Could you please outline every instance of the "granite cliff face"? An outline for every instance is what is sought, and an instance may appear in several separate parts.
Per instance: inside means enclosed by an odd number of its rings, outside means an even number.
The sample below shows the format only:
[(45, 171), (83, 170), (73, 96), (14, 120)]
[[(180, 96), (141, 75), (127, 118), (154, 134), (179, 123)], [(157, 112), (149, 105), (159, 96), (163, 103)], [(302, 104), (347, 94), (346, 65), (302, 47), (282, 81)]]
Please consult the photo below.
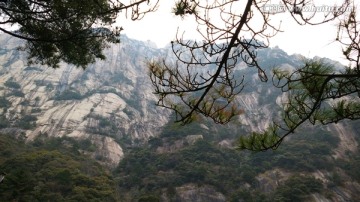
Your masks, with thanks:
[[(1, 109), (9, 123), (9, 127), (20, 127), (30, 140), (41, 134), (45, 133), (51, 136), (68, 136), (78, 138), (90, 138), (98, 148), (94, 155), (101, 155), (108, 166), (116, 166), (123, 156), (123, 152), (119, 142), (130, 145), (136, 142), (142, 142), (155, 135), (159, 132), (159, 128), (167, 122), (168, 112), (160, 108), (155, 107), (155, 97), (152, 93), (151, 87), (147, 77), (147, 70), (144, 64), (148, 58), (161, 54), (161, 52), (141, 42), (123, 37), (121, 44), (110, 46), (105, 52), (108, 58), (104, 61), (99, 61), (83, 70), (67, 64), (61, 64), (59, 70), (37, 65), (28, 66), (24, 52), (19, 52), (16, 48), (21, 45), (21, 41), (5, 36), (0, 36), (0, 96), (9, 101), (9, 105)], [(25, 117), (36, 117), (31, 127), (24, 127), (17, 124), (19, 120)]]

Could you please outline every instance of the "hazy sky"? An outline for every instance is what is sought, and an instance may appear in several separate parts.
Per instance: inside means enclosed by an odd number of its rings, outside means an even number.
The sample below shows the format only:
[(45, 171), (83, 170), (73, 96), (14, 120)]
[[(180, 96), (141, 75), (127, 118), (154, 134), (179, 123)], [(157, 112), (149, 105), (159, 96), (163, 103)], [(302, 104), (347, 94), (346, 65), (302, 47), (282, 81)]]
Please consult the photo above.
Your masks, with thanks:
[[(279, 33), (274, 37), (270, 39), (270, 47), (278, 46), (290, 54), (298, 53), (308, 57), (312, 57), (317, 56), (326, 57), (346, 63), (343, 56), (342, 57), (341, 49), (338, 43), (333, 41), (336, 37), (336, 26), (335, 22), (330, 23), (318, 26), (301, 26), (296, 24), (288, 12), (276, 18), (280, 18), (282, 22), (282, 26), (283, 33)], [(174, 1), (172, 0), (160, 0), (160, 6), (156, 12), (147, 14), (143, 20), (139, 21), (119, 20), (124, 29), (123, 34), (126, 34), (128, 37), (145, 41), (148, 40), (155, 42), (158, 47), (163, 47), (168, 44), (174, 39), (177, 29), (184, 30), (186, 35), (185, 38), (192, 39), (197, 38), (196, 27), (191, 17), (183, 19), (174, 15), (171, 11)], [(333, 0), (327, 1), (315, 1), (315, 6), (329, 5), (333, 5), (335, 1)], [(280, 2), (276, 0), (272, 2)]]

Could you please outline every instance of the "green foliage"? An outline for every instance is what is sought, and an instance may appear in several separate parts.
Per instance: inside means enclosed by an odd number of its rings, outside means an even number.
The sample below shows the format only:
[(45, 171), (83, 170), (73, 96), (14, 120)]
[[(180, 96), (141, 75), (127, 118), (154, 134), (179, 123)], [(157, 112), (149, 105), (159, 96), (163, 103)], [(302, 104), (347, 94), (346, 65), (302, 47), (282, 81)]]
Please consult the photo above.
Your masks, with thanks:
[(19, 97), (23, 97), (26, 95), (20, 90), (12, 90), (11, 92), (6, 95), (9, 96), (14, 96)]
[(84, 97), (79, 93), (71, 90), (67, 90), (63, 92), (59, 95), (55, 96), (54, 100), (80, 100)]
[(86, 117), (98, 121), (98, 124), (95, 126), (88, 127), (86, 130), (88, 133), (97, 134), (114, 138), (116, 141), (121, 142), (120, 139), (121, 137), (117, 134), (119, 134), (119, 130), (114, 121), (113, 122), (114, 118), (112, 116), (110, 117), (104, 117), (100, 115), (92, 114)]
[(24, 116), (20, 118), (20, 119), (16, 121), (16, 126), (21, 128), (24, 129), (28, 130), (34, 128), (36, 126), (36, 122), (37, 120), (36, 116), (30, 115), (24, 115)]
[(179, 16), (183, 17), (187, 14), (195, 14), (197, 12), (196, 9), (196, 4), (191, 1), (187, 0), (180, 0), (175, 3), (175, 7), (173, 8), (173, 12), (175, 15), (179, 15)]
[(138, 202), (160, 202), (160, 198), (156, 196), (150, 195), (146, 195), (148, 196), (143, 196), (140, 198), (139, 198)]
[(53, 90), (54, 88), (53, 84), (49, 83), (47, 84), (46, 85), (46, 90), (49, 91)]
[[(98, 176), (99, 169), (94, 165), (86, 165), (92, 167), (82, 168), (81, 164), (72, 158), (55, 151), (38, 151), (20, 155), (5, 162), (1, 169), (7, 173), (7, 181), (3, 183), (1, 195), (3, 199), (8, 200), (16, 199), (17, 200), (35, 200), (42, 201), (57, 200), (62, 201), (80, 199), (78, 195), (81, 193), (82, 201), (87, 200), (92, 200), (96, 199), (106, 201), (114, 201), (113, 191), (111, 189), (111, 182), (107, 176)], [(54, 194), (55, 194), (61, 197), (56, 199), (53, 198)], [(88, 169), (92, 171), (91, 173), (86, 173)]]
[(236, 192), (236, 193), (232, 195), (229, 201), (234, 202), (242, 201), (249, 202), (269, 202), (271, 201), (270, 198), (263, 193), (259, 191), (255, 190), (255, 191), (247, 189), (241, 189)]
[(40, 68), (31, 66), (27, 66), (24, 70), (25, 71), (40, 71), (38, 72), (44, 71)]
[(177, 123), (173, 124), (168, 124), (163, 127), (162, 132), (160, 137), (164, 138), (166, 137), (173, 138), (173, 139), (185, 137), (185, 136), (193, 134), (201, 134), (205, 131), (200, 127), (199, 123), (194, 123), (196, 122), (185, 125), (182, 125)]
[[(35, 62), (53, 67), (58, 67), (61, 61), (85, 68), (90, 63), (95, 62), (95, 59), (106, 59), (102, 51), (109, 43), (119, 43), (118, 37), (121, 30), (117, 27), (113, 28), (111, 26), (123, 4), (113, 1), (104, 0), (88, 1), (84, 0), (72, 1), (58, 0), (60, 1), (45, 1), (40, 3), (26, 0), (24, 1), (7, 1), (6, 6), (0, 9), (3, 16), (2, 23), (15, 23), (19, 24), (19, 30), (15, 32), (10, 31), (6, 31), (7, 34), (26, 40), (28, 42), (22, 48), (30, 54), (28, 58), (30, 64)], [(96, 25), (100, 26), (105, 28), (95, 28)]]
[(9, 122), (6, 118), (4, 114), (1, 114), (0, 117), (0, 129), (10, 127), (10, 123)]
[(10, 106), (11, 106), (10, 102), (4, 97), (0, 97), (0, 108), (5, 108), (5, 109), (9, 107)]
[(0, 154), (0, 165), (3, 165), (3, 162), (10, 158), (11, 158), (19, 153), (26, 151), (28, 149), (28, 145), (25, 145), (23, 141), (19, 139), (17, 139), (10, 135), (6, 134), (1, 134), (0, 132), (0, 149), (1, 147)]
[(149, 149), (139, 148), (131, 151), (120, 164), (116, 172), (120, 176), (119, 186), (126, 190), (136, 187), (146, 193), (155, 193), (164, 188), (180, 186), (187, 183), (208, 184), (212, 185), (218, 190), (225, 192), (231, 192), (241, 184), (242, 180), (240, 175), (241, 171), (240, 164), (241, 158), (233, 150), (222, 150), (204, 141), (199, 140), (194, 145), (184, 148), (178, 152), (165, 154), (157, 154)]
[[(320, 60), (306, 60), (302, 67), (294, 71), (290, 71), (287, 69), (273, 69), (274, 76), (273, 80), (276, 87), (281, 89), (287, 96), (287, 101), (283, 103), (282, 117), (282, 121), (275, 121), (264, 132), (255, 132), (248, 136), (242, 136), (238, 143), (238, 148), (259, 151), (271, 149), (276, 149), (287, 136), (295, 132), (296, 129), (304, 123), (309, 122), (314, 125), (319, 123), (324, 125), (337, 122), (346, 119), (355, 120), (360, 119), (360, 104), (358, 100), (358, 90), (360, 85), (360, 81), (358, 78), (358, 74), (355, 69), (347, 68), (340, 73), (333, 65)], [(345, 95), (347, 99), (342, 99)]]
[(332, 188), (336, 186), (340, 186), (343, 185), (343, 181), (344, 181), (341, 177), (337, 172), (333, 172), (330, 177), (329, 180), (330, 178), (330, 183), (328, 185), (329, 188)]
[(295, 171), (305, 171), (310, 172), (314, 171), (318, 169), (331, 170), (334, 166), (334, 161), (332, 161), (330, 155), (332, 155), (333, 149), (337, 147), (339, 140), (337, 136), (332, 135), (328, 132), (323, 131), (319, 129), (313, 130), (309, 133), (296, 134), (292, 137), (291, 141), (274, 151), (270, 151), (258, 153), (254, 153), (249, 160), (249, 162), (253, 167), (260, 168), (259, 172), (263, 172), (267, 169), (275, 167), (286, 168), (284, 169)]
[(278, 126), (274, 125), (268, 128), (265, 132), (261, 133), (257, 132), (253, 132), (248, 136), (240, 136), (239, 140), (238, 141), (238, 147), (236, 147), (240, 150), (244, 150), (245, 149), (259, 151), (266, 150), (269, 148), (276, 149), (278, 146), (277, 142), (279, 142), (280, 138), (277, 134)]
[[(274, 151), (252, 153), (235, 151), (231, 149), (220, 148), (206, 140), (199, 140), (192, 145), (184, 145), (184, 147), (170, 153), (157, 153), (159, 148), (168, 146), (182, 140), (188, 135), (195, 134), (190, 130), (196, 130), (196, 123), (191, 123), (195, 125), (188, 125), (183, 128), (169, 125), (165, 127), (161, 138), (153, 138), (149, 140), (149, 146), (129, 150), (114, 174), (118, 176), (118, 184), (123, 193), (130, 193), (134, 199), (141, 195), (162, 194), (164, 189), (178, 187), (188, 183), (194, 183), (200, 185), (210, 185), (223, 194), (231, 201), (272, 201), (272, 195), (256, 191), (257, 184), (256, 176), (271, 169), (279, 168), (292, 173), (309, 173), (319, 170), (325, 170), (331, 172), (338, 163), (331, 157), (334, 148), (338, 146), (339, 138), (320, 128), (313, 128), (294, 135), (286, 144)], [(285, 189), (282, 185), (276, 193), (276, 197), (281, 201), (281, 196), (286, 201), (290, 194), (295, 194), (292, 199), (304, 198), (310, 193), (322, 191), (322, 184), (319, 188), (319, 182), (310, 177), (296, 177), (285, 184), (297, 184), (294, 189), (305, 185), (310, 188), (298, 192), (291, 187)], [(354, 165), (353, 173), (355, 176), (358, 168)], [(174, 196), (173, 190), (169, 197)], [(348, 164), (349, 169), (353, 164)]]
[(27, 106), (31, 103), (27, 100), (23, 100), (20, 104), (20, 105)]
[(295, 175), (297, 176), (293, 176), (286, 180), (284, 184), (280, 185), (276, 190), (274, 196), (274, 201), (284, 202), (288, 201), (289, 202), (301, 202), (312, 193), (318, 193), (322, 191), (323, 190), (323, 186), (321, 181), (314, 178), (315, 177), (309, 176), (305, 176)]
[(110, 201), (116, 201), (114, 182), (111, 176), (97, 163), (85, 156), (79, 153), (75, 153), (63, 144), (58, 144), (50, 143), (59, 141), (63, 143), (65, 139), (59, 138), (50, 139), (49, 143), (44, 137), (42, 145), (37, 144), (37, 146), (27, 145), (23, 142), (15, 139), (8, 135), (0, 134), (0, 147), (2, 148), (0, 154), (0, 171), (7, 173), (6, 177), (0, 187), (0, 198), (4, 201)]
[(40, 113), (41, 111), (41, 109), (39, 108), (32, 108), (31, 111), (31, 113)]
[(345, 170), (345, 171), (353, 180), (360, 181), (360, 175), (359, 171), (360, 167), (360, 157), (357, 155), (353, 155), (355, 156), (350, 156), (348, 160), (339, 160), (338, 163), (341, 168)]
[(95, 145), (93, 145), (90, 139), (84, 139), (76, 140), (72, 138), (65, 136), (56, 138), (50, 137), (49, 138), (47, 133), (40, 133), (30, 144), (34, 147), (41, 148), (49, 150), (58, 150), (64, 152), (70, 152), (74, 154), (78, 154), (82, 153), (79, 151), (91, 151), (89, 152), (95, 151)]
[[(266, 194), (256, 190), (257, 185), (255, 176), (272, 168), (282, 168), (291, 172), (300, 173), (312, 172), (318, 169), (323, 169), (331, 172), (333, 165), (330, 155), (333, 148), (337, 146), (339, 139), (317, 128), (308, 134), (296, 135), (285, 145), (277, 150), (258, 153), (239, 152), (231, 149), (220, 148), (215, 145), (204, 140), (199, 140), (192, 145), (187, 146), (171, 153), (156, 153), (157, 148), (166, 144), (169, 139), (153, 138), (150, 142), (150, 147), (145, 146), (130, 149), (113, 174), (116, 178), (116, 183), (119, 188), (119, 195), (125, 194), (134, 200), (145, 201), (158, 201), (165, 189), (168, 197), (175, 199), (176, 192), (175, 187), (181, 186), (188, 183), (194, 183), (199, 186), (208, 185), (214, 187), (216, 191), (223, 193), (229, 201), (303, 201), (310, 193), (323, 193), (322, 183), (312, 177), (297, 175), (291, 177), (277, 188), (274, 193)], [(115, 196), (114, 182), (111, 176), (107, 175), (100, 166), (82, 155), (82, 151), (93, 151), (94, 146), (89, 139), (77, 140), (68, 137), (56, 138), (50, 138), (45, 134), (40, 134), (32, 143), (25, 146), (20, 140), (15, 140), (7, 136), (0, 136), (0, 170), (7, 173), (7, 182), (0, 187), (0, 197), (5, 200), (46, 201), (54, 197), (60, 201), (115, 201)], [(358, 168), (356, 159), (339, 163), (355, 180)], [(332, 182), (337, 182), (335, 177), (330, 178)]]
[(21, 87), (19, 84), (11, 79), (7, 80), (4, 84), (5, 86), (13, 89), (20, 89)]

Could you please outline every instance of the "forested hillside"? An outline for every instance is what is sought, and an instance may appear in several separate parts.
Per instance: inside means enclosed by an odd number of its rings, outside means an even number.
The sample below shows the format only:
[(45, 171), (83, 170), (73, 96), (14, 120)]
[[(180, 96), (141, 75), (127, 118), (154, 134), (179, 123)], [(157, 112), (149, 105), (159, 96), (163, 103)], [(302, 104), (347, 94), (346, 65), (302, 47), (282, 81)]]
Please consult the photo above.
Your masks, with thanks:
[[(39, 136), (32, 142), (25, 144), (23, 137), (16, 138), (12, 135), (0, 134), (0, 170), (6, 174), (3, 182), (0, 186), (2, 201), (109, 201), (306, 201), (316, 201), (320, 200), (339, 201), (346, 200), (355, 201), (360, 200), (358, 196), (360, 177), (358, 170), (360, 169), (360, 159), (358, 153), (348, 152), (344, 158), (334, 158), (334, 149), (339, 146), (339, 137), (319, 128), (314, 128), (309, 132), (305, 130), (298, 134), (277, 150), (257, 153), (240, 151), (235, 150), (224, 143), (220, 144), (215, 141), (218, 134), (206, 130), (201, 132), (199, 124), (194, 124), (183, 128), (173, 124), (168, 124), (159, 137), (150, 139), (147, 144), (129, 149), (124, 158), (116, 169), (111, 170), (95, 162), (86, 154), (96, 148), (89, 140), (77, 141), (71, 138), (54, 138), (43, 136)], [(231, 135), (231, 130), (224, 128), (221, 135)], [(355, 139), (359, 141), (359, 134)]]
[(16, 139), (12, 134), (0, 134), (0, 171), (4, 173), (5, 177), (0, 186), (0, 197), (1, 201), (110, 201), (115, 201), (119, 200), (116, 194), (116, 184), (110, 172), (94, 160), (83, 154), (94, 149), (94, 145), (88, 140), (78, 142), (71, 138), (52, 138), (40, 136), (30, 143), (26, 144), (21, 137)]
[[(167, 126), (159, 138), (152, 138), (146, 147), (133, 148), (120, 164), (113, 175), (121, 175), (119, 184), (122, 194), (132, 199), (146, 199), (150, 198), (162, 201), (327, 201), (360, 200), (358, 196), (360, 177), (358, 172), (360, 164), (359, 153), (348, 152), (343, 158), (335, 158), (335, 151), (340, 141), (339, 137), (319, 127), (305, 129), (295, 135), (277, 150), (264, 152), (251, 152), (239, 151), (213, 140), (220, 133), (214, 133), (209, 130), (199, 132), (200, 125), (196, 124), (183, 128), (178, 128), (174, 126)], [(232, 135), (231, 129), (222, 128), (222, 135)], [(357, 134), (356, 140), (359, 144), (360, 135)], [(194, 134), (202, 134), (194, 138)], [(171, 148), (167, 150), (163, 148)]]

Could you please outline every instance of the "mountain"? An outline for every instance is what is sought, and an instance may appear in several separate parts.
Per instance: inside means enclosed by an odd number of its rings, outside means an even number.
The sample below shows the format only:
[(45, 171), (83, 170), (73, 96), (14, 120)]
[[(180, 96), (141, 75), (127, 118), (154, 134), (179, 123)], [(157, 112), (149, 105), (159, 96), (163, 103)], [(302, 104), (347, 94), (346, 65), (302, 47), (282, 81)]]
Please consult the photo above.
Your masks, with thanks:
[(124, 37), (121, 44), (112, 46), (105, 51), (107, 61), (100, 61), (84, 70), (63, 63), (58, 70), (43, 66), (27, 66), (25, 54), (17, 50), (22, 41), (2, 35), (0, 39), (0, 44), (2, 48), (0, 52), (0, 95), (4, 105), (2, 109), (2, 114), (9, 123), (1, 128), (9, 128), (17, 133), (24, 133), (29, 140), (33, 139), (40, 134), (52, 136), (67, 136), (82, 139), (90, 138), (99, 149), (92, 155), (97, 158), (102, 159), (106, 164), (115, 167), (123, 156), (123, 146), (146, 141), (150, 137), (159, 133), (159, 128), (167, 123), (169, 112), (154, 106), (156, 98), (153, 94), (150, 84), (147, 78), (146, 60), (154, 56), (160, 56), (163, 52), (145, 45), (145, 43), (129, 39)]
[[(69, 152), (96, 160), (111, 173), (111, 183), (116, 183), (116, 199), (122, 201), (357, 201), (360, 190), (359, 160), (359, 122), (342, 122), (325, 126), (304, 126), (291, 136), (275, 151), (255, 153), (234, 150), (237, 138), (250, 132), (263, 130), (275, 119), (279, 118), (284, 97), (281, 90), (274, 88), (271, 82), (259, 82), (256, 69), (249, 68), (242, 62), (238, 62), (234, 74), (240, 78), (244, 75), (246, 85), (242, 93), (238, 95), (236, 100), (245, 113), (227, 125), (217, 125), (206, 119), (184, 126), (173, 123), (173, 117), (170, 111), (155, 106), (156, 99), (150, 82), (145, 64), (147, 60), (167, 56), (169, 60), (173, 60), (170, 48), (158, 49), (148, 42), (137, 41), (123, 36), (120, 44), (110, 46), (105, 52), (107, 59), (88, 66), (85, 70), (63, 63), (58, 70), (39, 65), (27, 65), (25, 53), (16, 48), (22, 45), (22, 41), (1, 34), (0, 41), (0, 133), (26, 140), (31, 146), (30, 150), (45, 149), (44, 155), (57, 156), (66, 159)], [(271, 75), (271, 68), (276, 67), (294, 69), (302, 63), (302, 56), (289, 54), (276, 47), (258, 51), (259, 64)], [(57, 147), (66, 153), (56, 154), (51, 153)], [(14, 158), (8, 159), (4, 152), (4, 162), (11, 164)], [(0, 169), (11, 170), (11, 166), (3, 164)], [(324, 60), (340, 67), (340, 64), (325, 58)], [(25, 154), (27, 150), (17, 155), (29, 158)], [(75, 176), (80, 173), (70, 173)]]

